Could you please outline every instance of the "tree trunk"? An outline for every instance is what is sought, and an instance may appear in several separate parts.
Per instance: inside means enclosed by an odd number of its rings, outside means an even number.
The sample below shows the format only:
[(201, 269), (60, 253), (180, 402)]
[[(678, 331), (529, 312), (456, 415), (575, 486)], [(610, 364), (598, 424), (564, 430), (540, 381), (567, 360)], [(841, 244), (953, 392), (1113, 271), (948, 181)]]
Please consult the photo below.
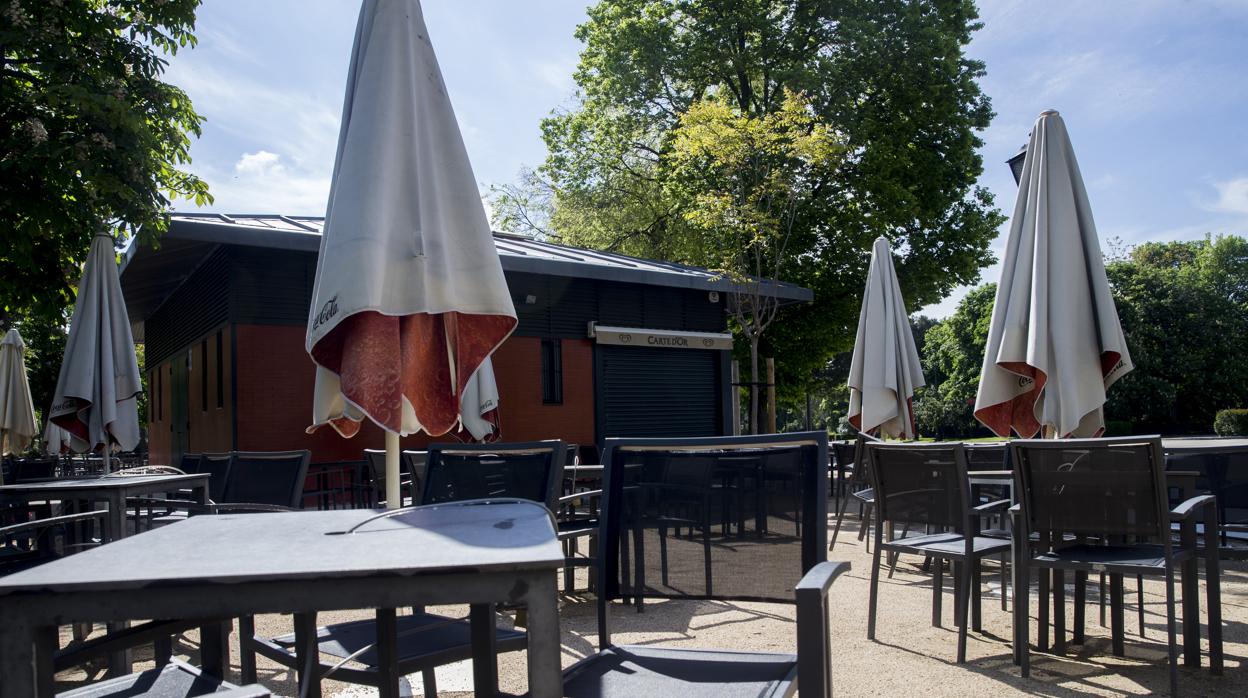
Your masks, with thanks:
[(759, 385), (759, 369), (758, 340), (757, 336), (751, 336), (750, 341), (751, 378), (750, 395), (750, 415), (749, 434), (759, 434), (759, 395), (758, 391)]

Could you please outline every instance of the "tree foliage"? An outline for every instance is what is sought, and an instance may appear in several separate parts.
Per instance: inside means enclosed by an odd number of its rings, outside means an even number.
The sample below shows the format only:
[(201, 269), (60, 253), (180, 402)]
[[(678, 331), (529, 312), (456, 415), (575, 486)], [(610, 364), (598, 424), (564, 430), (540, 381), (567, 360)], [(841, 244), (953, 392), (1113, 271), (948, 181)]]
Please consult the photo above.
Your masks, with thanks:
[(787, 93), (804, 95), (813, 121), (844, 145), (835, 167), (818, 172), (805, 184), (809, 200), (794, 216), (793, 229), (803, 242), (789, 248), (784, 279), (813, 289), (816, 302), (782, 313), (764, 340), (764, 351), (776, 357), (781, 394), (796, 398), (831, 357), (851, 346), (873, 238), (886, 234), (893, 242), (903, 293), (914, 308), (938, 301), (958, 286), (974, 282), (990, 258), (988, 246), (1002, 220), (987, 191), (974, 185), (983, 165), (975, 150), (993, 112), (975, 81), (983, 74), (983, 65), (962, 52), (978, 24), (972, 0), (844, 0), (836, 3), (795, 0), (600, 0), (576, 35), (585, 44), (575, 76), (580, 100), (573, 109), (552, 115), (541, 124), (548, 151), (546, 162), (517, 186), (496, 189), (492, 203), (500, 223), (576, 245), (695, 264), (706, 264), (704, 221), (688, 214), (700, 201), (689, 187), (671, 185), (681, 174), (673, 164), (689, 110), (710, 100), (745, 118), (764, 119), (784, 110)]
[(924, 337), (921, 355), (927, 385), (915, 396), (915, 414), (919, 433), (926, 436), (963, 436), (971, 433), (979, 427), (973, 416), (973, 404), (977, 391), (991, 320), (996, 291), (996, 283), (980, 285), (967, 294), (950, 317), (930, 327)]
[(181, 196), (201, 204), (211, 200), (205, 183), (179, 167), (189, 162), (189, 134), (199, 135), (202, 120), (183, 91), (160, 80), (169, 55), (196, 41), (191, 32), (200, 0), (10, 0), (0, 7), (0, 181), (0, 226), (6, 243), (0, 247), (0, 325), (19, 316), (55, 321), (72, 303), (74, 288), (94, 234), (103, 230), (121, 239), (137, 233), (150, 243), (167, 228), (170, 200)]
[(1169, 433), (1209, 432), (1218, 409), (1248, 407), (1248, 366), (1243, 359), (1242, 337), (1248, 336), (1248, 241), (1235, 235), (1188, 242), (1149, 243), (1138, 246), (1125, 258), (1106, 267), (1135, 369), (1112, 387), (1106, 411), (1107, 419), (1131, 423), (1133, 430)]

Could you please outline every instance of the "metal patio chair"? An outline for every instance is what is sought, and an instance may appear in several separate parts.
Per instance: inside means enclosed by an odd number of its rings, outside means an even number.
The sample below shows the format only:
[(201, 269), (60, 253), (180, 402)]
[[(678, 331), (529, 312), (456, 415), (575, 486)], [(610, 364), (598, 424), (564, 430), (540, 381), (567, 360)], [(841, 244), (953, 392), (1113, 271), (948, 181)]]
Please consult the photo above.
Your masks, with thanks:
[[(423, 477), (427, 455), (425, 451), (404, 450), (400, 455), (400, 495), (405, 503), (415, 503), (419, 501), (423, 483)], [(385, 503), (386, 485), (385, 451), (380, 449), (365, 449), (364, 453), (368, 466), (371, 485), (371, 506), (381, 506)]]
[(828, 551), (833, 550), (841, 527), (848, 502), (851, 497), (858, 501), (860, 523), (858, 540), (865, 540), (874, 505), (874, 492), (870, 484), (864, 459), (865, 455), (864, 444), (875, 439), (861, 432), (852, 444), (852, 449), (842, 447), (837, 451), (838, 467), (846, 468), (839, 465), (841, 456), (848, 457), (853, 466), (848, 468), (848, 477), (841, 487), (842, 495), (838, 502), (836, 521)]
[[(1064, 651), (1064, 570), (1076, 572), (1076, 604), (1083, 604), (1078, 585), (1091, 570), (1111, 575), (1112, 612), (1116, 615), (1112, 642), (1114, 655), (1124, 654), (1121, 626), (1123, 575), (1161, 576), (1165, 580), (1170, 692), (1177, 693), (1178, 685), (1174, 579), (1176, 570), (1183, 572), (1184, 602), (1184, 651), (1188, 665), (1199, 665), (1199, 608), (1196, 564), (1199, 554), (1195, 518), (1203, 513), (1206, 530), (1218, 529), (1216, 502), (1212, 495), (1194, 496), (1173, 509), (1168, 507), (1164, 457), (1160, 437), (1126, 437), (1105, 439), (1029, 440), (1012, 442), (1012, 453), (1018, 485), (1019, 514), (1015, 528), (1015, 647), (1024, 678), (1030, 675), (1028, 619), (1030, 568), (1039, 568), (1042, 598), (1051, 571), (1055, 606), (1055, 652)], [(1222, 658), (1218, 546), (1205, 546), (1211, 669), (1220, 674)], [(1042, 629), (1048, 625), (1047, 604), (1041, 603), (1039, 623)], [(1033, 533), (1039, 533), (1040, 545), (1020, 545)], [(1173, 542), (1172, 523), (1181, 524), (1180, 543)], [(1076, 542), (1052, 546), (1072, 534)]]
[[(564, 671), (564, 696), (636, 696), (645, 695), (784, 696), (799, 688), (805, 696), (831, 696), (829, 616), (826, 601), (831, 582), (850, 567), (847, 563), (825, 562), (827, 499), (827, 435), (823, 431), (797, 434), (677, 439), (606, 439), (604, 455), (604, 493), (597, 574), (599, 651)], [(744, 599), (797, 603), (797, 654), (616, 645), (611, 641), (609, 600), (642, 597), (737, 600)], [(772, 493), (767, 515), (781, 521), (787, 516), (803, 518), (800, 538), (788, 526), (771, 526), (752, 535), (728, 535), (721, 528), (712, 540), (713, 589), (703, 575), (705, 549), (699, 535), (688, 541), (674, 535), (667, 542), (670, 570), (666, 579), (653, 568), (663, 563), (644, 553), (646, 546), (662, 545), (664, 512), (684, 507), (690, 496), (688, 473), (717, 458), (740, 460), (741, 454), (768, 455), (773, 469), (785, 460), (797, 484), (790, 493)], [(759, 490), (767, 486), (761, 475), (740, 481)]]
[[(978, 633), (981, 629), (981, 560), (998, 555), (1003, 561), (1011, 549), (1010, 542), (979, 535), (980, 518), (1008, 510), (1009, 502), (1003, 500), (972, 507), (963, 445), (959, 443), (878, 443), (866, 444), (866, 465), (875, 494), (876, 510), (873, 531), (875, 541), (869, 601), (868, 639), (874, 640), (881, 556), (882, 552), (924, 555), (933, 559), (933, 583), (932, 626), (939, 626), (942, 619), (943, 561), (953, 562), (955, 601), (955, 622), (958, 628), (957, 663), (965, 663), (968, 607), (971, 615), (970, 626)], [(888, 524), (919, 525), (938, 532), (899, 538), (884, 535)]]
[[(417, 607), (411, 614), (397, 615), (395, 609), (377, 609), (376, 619), (347, 622), (317, 628), (319, 653), (336, 658), (332, 663), (318, 660), (319, 677), (378, 687), (393, 670), (402, 675), (421, 672), (425, 695), (437, 695), (434, 668), (472, 657), (472, 622), (467, 619), (456, 619), (426, 612)], [(557, 505), (564, 455), (563, 443), (557, 440), (537, 442), (480, 444), (434, 444), (429, 446), (423, 485), (416, 505), (494, 498), (516, 498), (540, 502), (554, 511)], [(254, 623), (248, 622), (245, 628), (240, 622), (240, 640), (244, 681), (254, 681), (256, 652), (286, 667), (299, 667), (294, 633), (268, 639), (255, 636)], [(527, 647), (527, 634), (521, 630), (494, 628), (495, 606), (473, 606), (471, 615), (494, 629), (496, 652), (516, 651)], [(397, 658), (397, 667), (379, 667), (382, 643), (393, 642), (393, 652), (383, 653)], [(378, 638), (380, 627), (395, 628), (396, 638)], [(363, 665), (363, 669), (345, 665), (348, 661)]]

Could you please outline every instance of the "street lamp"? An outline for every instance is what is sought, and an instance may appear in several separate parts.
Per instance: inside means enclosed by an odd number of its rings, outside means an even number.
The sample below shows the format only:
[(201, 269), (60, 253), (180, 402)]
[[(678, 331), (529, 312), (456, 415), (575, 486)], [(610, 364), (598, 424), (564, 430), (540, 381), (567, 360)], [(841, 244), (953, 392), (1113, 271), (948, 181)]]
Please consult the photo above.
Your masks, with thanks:
[(1017, 186), (1021, 183), (1021, 178), (1027, 150), (1027, 146), (1023, 145), (1015, 155), (1006, 161), (1011, 170)]

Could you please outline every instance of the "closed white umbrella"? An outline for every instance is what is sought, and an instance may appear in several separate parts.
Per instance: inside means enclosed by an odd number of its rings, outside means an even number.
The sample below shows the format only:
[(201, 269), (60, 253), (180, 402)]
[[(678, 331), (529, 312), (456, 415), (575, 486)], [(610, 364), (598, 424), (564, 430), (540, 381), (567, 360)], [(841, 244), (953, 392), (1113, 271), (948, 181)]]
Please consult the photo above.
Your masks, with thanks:
[(114, 244), (110, 236), (98, 233), (93, 240), (80, 283), (64, 356), (49, 417), (55, 423), (69, 432), (71, 448), (82, 453), (103, 446), (106, 468), (109, 449), (114, 445), (125, 451), (134, 449), (140, 441), (136, 396), (143, 390), (129, 321), (119, 282)]
[(312, 430), (328, 422), (343, 436), (353, 436), (367, 417), (387, 432), (387, 502), (397, 505), (398, 436), (423, 431), (438, 437), (460, 426), (460, 401), (471, 377), (518, 323), (477, 187), (417, 0), (365, 0), (359, 18), (305, 344), (317, 367)]
[(16, 328), (9, 330), (0, 342), (0, 455), (23, 452), (28, 448), (37, 433), (37, 428), (24, 361), (25, 344)]
[(925, 384), (919, 358), (893, 263), (889, 241), (880, 236), (874, 242), (860, 316), (848, 383), (850, 390), (849, 420), (855, 428), (868, 433), (878, 430), (881, 436), (912, 438), (916, 436), (912, 404), (914, 391)]
[(1023, 437), (1033, 437), (1045, 426), (1056, 436), (1099, 436), (1104, 430), (1103, 409), (1107, 388), (1133, 368), (1109, 286), (1087, 195), (1063, 120), (1056, 110), (1041, 113), (1029, 139), (995, 301), (974, 414), (977, 419), (999, 436), (1008, 436), (1011, 430)]
[(473, 441), (482, 442), (497, 441), (500, 437), (500, 427), (498, 409), (499, 396), (491, 359), (487, 358), (470, 379), (462, 394), (460, 414), (463, 429)]
[(70, 452), (70, 436), (68, 432), (50, 420), (49, 419), (46, 423), (42, 438), (44, 443), (45, 450), (50, 454), (59, 455)]

